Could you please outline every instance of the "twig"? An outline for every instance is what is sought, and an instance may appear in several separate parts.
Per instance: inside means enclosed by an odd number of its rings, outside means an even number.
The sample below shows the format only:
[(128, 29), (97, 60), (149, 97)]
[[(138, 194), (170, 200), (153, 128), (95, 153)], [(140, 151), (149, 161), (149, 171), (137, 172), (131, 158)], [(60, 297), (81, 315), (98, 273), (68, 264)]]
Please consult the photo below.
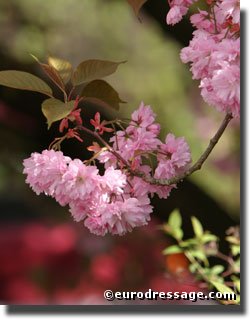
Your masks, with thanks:
[(149, 183), (154, 185), (167, 186), (179, 183), (185, 178), (189, 176), (196, 171), (200, 170), (208, 157), (221, 137), (232, 118), (233, 118), (231, 114), (226, 114), (226, 115), (221, 124), (219, 128), (213, 137), (210, 141), (208, 146), (204, 152), (196, 162), (195, 164), (182, 174), (178, 176), (174, 177), (170, 179), (156, 179), (151, 176), (149, 177), (144, 175), (144, 173), (137, 170), (133, 170), (128, 162), (116, 151), (96, 132), (94, 132), (87, 128), (83, 126), (78, 126), (77, 129), (84, 131), (91, 135), (100, 141), (108, 150), (110, 152), (119, 160), (123, 163), (131, 175), (141, 177), (145, 181)]
[[(125, 165), (125, 167), (129, 169), (130, 167), (129, 163), (122, 157), (121, 157), (119, 153), (114, 150), (97, 132), (92, 131), (89, 129), (83, 126), (77, 126), (77, 129), (84, 131), (89, 134), (91, 135), (100, 141), (108, 150), (110, 152), (119, 160)], [(131, 171), (130, 169), (129, 171)]]
[(195, 164), (182, 174), (180, 175), (167, 180), (165, 179), (156, 179), (152, 177), (147, 177), (142, 173), (134, 172), (134, 175), (139, 176), (144, 180), (151, 184), (153, 184), (165, 186), (176, 184), (181, 181), (185, 178), (189, 176), (196, 171), (201, 170), (202, 166), (218, 142), (225, 130), (232, 118), (233, 118), (231, 114), (226, 114), (226, 115), (221, 124), (219, 128), (213, 137), (210, 141), (208, 146), (204, 152), (196, 162)]
[(212, 12), (214, 21), (215, 33), (216, 34), (220, 33), (218, 31), (216, 17), (214, 7), (212, 7)]
[(234, 267), (234, 261), (232, 257), (228, 256), (227, 256), (221, 252), (219, 250), (216, 255), (216, 256), (222, 260), (223, 260), (229, 264), (227, 265), (230, 265), (233, 270)]

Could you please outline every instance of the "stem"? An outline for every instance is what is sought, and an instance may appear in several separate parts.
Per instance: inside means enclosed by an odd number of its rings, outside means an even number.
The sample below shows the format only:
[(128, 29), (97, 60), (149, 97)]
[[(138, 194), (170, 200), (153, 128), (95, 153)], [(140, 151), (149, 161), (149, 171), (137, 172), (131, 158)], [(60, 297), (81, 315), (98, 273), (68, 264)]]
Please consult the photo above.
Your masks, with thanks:
[(110, 152), (118, 159), (131, 171), (130, 166), (127, 161), (120, 156), (120, 154), (115, 151), (100, 135), (96, 132), (92, 131), (89, 129), (83, 126), (77, 126), (77, 128), (91, 135), (100, 141), (108, 150)]
[(234, 267), (234, 261), (230, 256), (226, 256), (226, 255), (218, 251), (216, 255), (217, 257), (223, 260), (228, 263), (231, 267)]
[[(208, 285), (210, 282), (210, 281), (206, 274), (205, 274), (203, 269), (201, 265), (193, 256), (189, 251), (185, 251), (184, 253), (187, 258), (191, 264), (196, 265), (196, 268), (197, 272)], [(181, 240), (180, 240), (176, 238), (175, 238), (180, 248), (181, 246)]]
[(230, 30), (229, 28), (228, 28), (224, 36), (223, 41), (226, 37), (227, 39), (228, 34)]
[(196, 259), (187, 251), (188, 252), (184, 252), (185, 255), (191, 263), (191, 264), (195, 264), (196, 265), (196, 269), (199, 274), (203, 279), (205, 282), (210, 283), (209, 279), (205, 274), (202, 267)]
[(221, 274), (223, 278), (225, 278), (234, 273), (234, 271), (230, 269), (227, 270)]
[(179, 183), (181, 181), (185, 178), (189, 176), (196, 171), (200, 170), (217, 143), (223, 134), (225, 130), (232, 118), (233, 118), (231, 114), (226, 114), (226, 115), (217, 131), (210, 141), (209, 144), (204, 152), (196, 162), (196, 163), (192, 165), (189, 169), (182, 174), (178, 176), (174, 177), (170, 179), (156, 179), (152, 177), (146, 177), (144, 173), (137, 170), (133, 170), (128, 162), (116, 151), (96, 132), (94, 132), (87, 128), (83, 126), (78, 126), (77, 128), (88, 133), (97, 139), (119, 160), (125, 165), (127, 169), (132, 175), (140, 177), (145, 181), (149, 183), (154, 185), (167, 186)]
[(216, 34), (220, 33), (218, 31), (216, 17), (215, 13), (214, 6), (212, 8), (212, 12), (214, 20), (215, 34)]
[(139, 172), (134, 172), (134, 175), (139, 176), (149, 183), (159, 185), (166, 186), (178, 183), (196, 171), (201, 170), (202, 166), (218, 142), (232, 118), (233, 118), (231, 114), (226, 114), (226, 115), (217, 131), (210, 141), (209, 144), (204, 152), (196, 162), (194, 165), (193, 165), (186, 171), (182, 174), (176, 177), (167, 180), (165, 179), (156, 179), (152, 177), (145, 177), (143, 173)]
[(69, 94), (68, 99), (71, 100), (72, 95), (75, 88), (74, 86), (73, 86), (70, 91)]
[(228, 268), (228, 269), (223, 272), (222, 275), (225, 278), (234, 273), (235, 272), (234, 267), (234, 261), (232, 257), (228, 256), (227, 256), (221, 252), (219, 250), (216, 255), (219, 258), (227, 263), (229, 267)]

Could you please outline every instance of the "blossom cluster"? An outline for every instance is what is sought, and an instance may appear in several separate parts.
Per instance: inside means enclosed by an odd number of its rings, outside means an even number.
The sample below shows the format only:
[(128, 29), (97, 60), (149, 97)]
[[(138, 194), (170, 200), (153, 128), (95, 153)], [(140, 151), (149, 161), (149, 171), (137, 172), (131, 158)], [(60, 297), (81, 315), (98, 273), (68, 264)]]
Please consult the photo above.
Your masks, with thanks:
[[(201, 10), (190, 17), (191, 22), (196, 29), (193, 33), (193, 38), (190, 42), (188, 47), (181, 49), (181, 60), (185, 63), (191, 63), (191, 71), (194, 79), (200, 80), (201, 95), (208, 104), (213, 106), (220, 111), (230, 113), (235, 117), (240, 117), (240, 40), (239, 36), (240, 24), (240, 0), (217, 0), (212, 1), (208, 1), (208, 11)], [(187, 12), (188, 8), (194, 1), (188, 0), (174, 0), (170, 2), (171, 8), (167, 16), (167, 24), (174, 24), (180, 21)]]
[[(148, 183), (146, 177), (169, 179), (183, 172), (187, 167), (191, 160), (189, 148), (184, 138), (177, 138), (172, 134), (167, 135), (164, 143), (159, 140), (160, 125), (155, 122), (155, 115), (150, 107), (141, 103), (140, 107), (132, 115), (130, 123), (126, 129), (115, 132), (110, 140), (110, 145), (119, 157), (115, 156), (113, 152), (103, 149), (95, 142), (96, 148), (93, 148), (96, 158), (106, 167), (103, 176), (95, 165), (88, 165), (79, 159), (73, 159), (63, 155), (62, 151), (45, 150), (40, 153), (33, 153), (30, 158), (24, 160), (24, 172), (27, 176), (26, 181), (37, 194), (43, 193), (54, 198), (62, 206), (69, 205), (70, 211), (76, 221), (84, 220), (84, 224), (93, 234), (102, 235), (109, 233), (122, 235), (136, 227), (146, 225), (150, 219), (150, 215), (153, 208), (150, 203), (150, 197), (157, 193), (160, 198), (167, 198), (174, 185), (168, 186), (159, 186)], [(154, 157), (157, 161), (156, 168), (149, 164), (149, 157)], [(131, 174), (134, 170), (139, 171), (142, 177)], [(130, 170), (123, 163), (128, 163)], [(123, 162), (119, 161), (122, 157)]]
[(183, 16), (185, 16), (187, 13), (189, 8), (196, 0), (169, 0), (170, 9), (168, 13), (166, 18), (167, 24), (169, 24), (174, 25), (182, 20)]

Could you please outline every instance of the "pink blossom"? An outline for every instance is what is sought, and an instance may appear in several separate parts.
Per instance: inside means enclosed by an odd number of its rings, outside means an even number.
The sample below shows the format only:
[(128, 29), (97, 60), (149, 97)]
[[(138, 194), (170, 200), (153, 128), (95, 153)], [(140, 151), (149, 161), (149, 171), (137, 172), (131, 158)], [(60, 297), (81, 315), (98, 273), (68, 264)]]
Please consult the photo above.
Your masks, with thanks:
[(240, 103), (240, 43), (239, 39), (226, 39), (221, 40), (203, 30), (198, 30), (194, 32), (194, 37), (192, 41), (191, 40), (189, 46), (181, 50), (181, 58), (183, 62), (191, 62), (191, 69), (194, 79), (200, 79), (201, 95), (207, 103), (215, 107), (220, 111), (232, 113), (234, 117), (239, 117)]
[(157, 179), (169, 179), (175, 176), (175, 169), (173, 164), (170, 160), (166, 159), (165, 160), (161, 159), (163, 160), (159, 161), (157, 167), (155, 171), (154, 177)]
[[(160, 131), (160, 125), (157, 123), (155, 123), (155, 115), (152, 110), (150, 106), (145, 106), (143, 102), (142, 102), (137, 110), (132, 113), (131, 120), (128, 127), (123, 131), (118, 131), (115, 136), (110, 139), (111, 143), (113, 143), (113, 147), (125, 160), (129, 160), (133, 159), (134, 168), (137, 168), (141, 163), (140, 151), (144, 152), (156, 149), (161, 143), (157, 136)], [(107, 153), (99, 156), (100, 162), (107, 162), (112, 163), (113, 156)]]
[(187, 14), (188, 8), (184, 6), (173, 6), (169, 11), (166, 18), (166, 21), (168, 25), (174, 25), (182, 20), (183, 16)]
[(197, 30), (193, 33), (194, 37), (190, 42), (189, 46), (182, 49), (180, 54), (181, 60), (185, 63), (191, 62), (191, 70), (193, 75), (193, 79), (199, 79), (207, 75), (209, 71), (209, 67), (210, 59), (211, 55), (217, 44), (214, 37), (204, 30)]
[(199, 13), (193, 14), (190, 18), (191, 23), (198, 29), (202, 29), (206, 30), (206, 31), (211, 33), (213, 32), (215, 27), (213, 22), (210, 20), (208, 12), (203, 10), (199, 10)]
[(155, 171), (155, 178), (159, 179), (164, 178), (169, 179), (179, 174), (184, 170), (185, 170), (187, 166), (191, 161), (191, 157), (189, 147), (187, 143), (184, 138), (177, 138), (172, 134), (168, 134), (166, 138), (165, 143), (161, 145), (161, 151), (163, 152), (158, 154), (158, 161), (159, 159), (158, 165)]
[(160, 132), (160, 130), (161, 128), (159, 123), (155, 123), (151, 124), (151, 125), (147, 127), (147, 130), (156, 136), (158, 136)]
[(181, 21), (183, 16), (186, 15), (187, 12), (192, 3), (198, 0), (169, 0), (170, 9), (167, 15), (166, 20), (167, 24), (169, 24), (173, 25)]
[(33, 190), (37, 194), (44, 192), (52, 196), (54, 195), (54, 190), (53, 186), (61, 183), (62, 177), (67, 170), (67, 166), (71, 159), (69, 157), (65, 157), (62, 152), (58, 151), (50, 150), (45, 150), (41, 153), (32, 153), (30, 158), (25, 159), (23, 162), (24, 168), (23, 173), (27, 175), (26, 182), (30, 185)]
[(85, 219), (87, 216), (89, 208), (89, 202), (87, 201), (81, 201), (77, 200), (79, 201), (71, 201), (69, 205), (70, 206), (70, 210), (69, 210), (72, 215), (72, 216), (76, 222), (79, 222)]
[(143, 128), (145, 128), (153, 124), (155, 120), (156, 115), (153, 112), (150, 106), (145, 106), (143, 102), (142, 101), (138, 109), (132, 113), (131, 117), (132, 121), (132, 123), (134, 122), (139, 126)]
[[(176, 168), (182, 168), (186, 166), (191, 160), (190, 151), (189, 147), (187, 143), (183, 137), (176, 138), (173, 134), (168, 134), (165, 140), (165, 144), (161, 144), (161, 150), (165, 152), (170, 155), (171, 159), (171, 161)], [(159, 157), (163, 156), (160, 153)]]
[[(131, 121), (131, 125), (129, 125), (125, 131), (117, 131), (116, 137), (112, 137), (110, 140), (113, 144), (113, 146), (117, 151), (125, 160), (129, 160), (137, 156), (140, 150), (143, 151), (148, 151), (152, 150), (157, 149), (157, 146), (161, 143), (156, 134), (159, 128), (158, 124), (152, 124), (147, 127), (135, 126), (132, 124), (133, 122)], [(104, 161), (102, 154), (100, 157), (101, 161)], [(112, 158), (112, 155), (105, 154), (107, 156)], [(139, 156), (137, 160), (141, 160)], [(108, 160), (107, 158), (105, 162)]]
[[(76, 222), (83, 221), (85, 226), (93, 233), (99, 235), (104, 235), (108, 233), (122, 235), (136, 227), (146, 225), (150, 219), (150, 214), (153, 208), (150, 204), (150, 197), (157, 193), (160, 198), (167, 198), (173, 186), (160, 186), (152, 185), (141, 178), (131, 175), (127, 169), (123, 170), (124, 164), (110, 151), (104, 151), (95, 142), (91, 149), (98, 154), (99, 161), (105, 164), (104, 174), (100, 175), (96, 166), (87, 165), (79, 159), (72, 159), (64, 156), (61, 152), (44, 150), (41, 154), (36, 153), (24, 161), (25, 168), (23, 172), (27, 174), (27, 181), (37, 193), (44, 192), (53, 197), (62, 205), (69, 205), (69, 211)], [(156, 178), (159, 171), (160, 178), (171, 177), (185, 168), (190, 159), (189, 149), (183, 138), (175, 138), (172, 134), (168, 135), (164, 144), (157, 138), (161, 127), (155, 121), (155, 115), (150, 107), (142, 103), (133, 114), (129, 125), (125, 130), (117, 132), (110, 140), (112, 148), (130, 164), (132, 170), (138, 170), (147, 178), (152, 177), (152, 167), (143, 163), (142, 158), (149, 158), (148, 152), (157, 155), (158, 164), (156, 170)]]
[(104, 176), (103, 174), (101, 183), (103, 187), (108, 189), (110, 193), (121, 194), (123, 193), (123, 188), (125, 187), (127, 178), (125, 174), (123, 174), (121, 170), (115, 169), (112, 166), (108, 168), (105, 171)]
[(116, 166), (117, 161), (116, 157), (110, 152), (108, 151), (104, 151), (100, 153), (98, 157), (99, 162), (105, 164), (105, 165), (106, 170), (109, 166)]
[(214, 71), (213, 76), (209, 79), (205, 79), (201, 81), (201, 94), (205, 101), (211, 105), (215, 106), (219, 111), (230, 112), (235, 117), (240, 117), (240, 69), (238, 65), (231, 65), (225, 62), (224, 65), (221, 69)]
[(175, 185), (167, 186), (155, 185), (151, 185), (151, 192), (157, 195), (161, 199), (167, 199), (169, 196), (172, 189), (176, 187)]
[(231, 16), (233, 21), (233, 23), (237, 24), (240, 23), (240, 0), (221, 0), (219, 4), (219, 9), (221, 10), (221, 14), (224, 18), (225, 19)]
[(60, 194), (67, 195), (69, 201), (79, 199), (83, 200), (91, 194), (92, 192), (97, 190), (100, 181), (100, 177), (98, 173), (98, 169), (94, 166), (86, 166), (82, 161), (78, 159), (73, 159), (69, 164), (67, 170), (62, 177), (62, 183), (57, 190), (55, 187), (56, 198), (62, 196)]
[(111, 203), (107, 203), (101, 207), (98, 215), (98, 211), (94, 214), (87, 217), (84, 224), (92, 233), (99, 235), (104, 235), (109, 232), (115, 235), (123, 235), (127, 232), (132, 230), (135, 227), (146, 225), (150, 218), (150, 213), (152, 212), (152, 208), (149, 203), (151, 203), (147, 197), (140, 201), (135, 198), (129, 198), (122, 201), (116, 201)]
[(132, 194), (136, 197), (138, 197), (143, 196), (148, 194), (149, 195), (154, 196), (154, 194), (157, 194), (159, 198), (163, 198), (166, 199), (170, 194), (171, 189), (172, 191), (173, 186), (161, 186), (150, 184), (145, 181), (141, 178), (137, 177), (132, 177), (134, 178), (130, 181), (133, 186)]
[[(193, 32), (193, 37), (188, 46), (182, 49), (180, 54), (181, 60), (185, 63), (190, 63), (191, 67), (190, 69), (194, 79), (200, 80), (201, 95), (207, 103), (215, 107), (217, 110), (230, 113), (235, 117), (239, 117), (240, 113), (240, 41), (238, 35), (240, 19), (240, 0), (218, 0), (215, 5), (210, 2), (211, 10), (205, 11), (200, 9), (198, 13), (191, 15), (191, 23), (198, 29)], [(180, 9), (183, 5), (186, 9), (195, 1), (176, 0), (170, 1), (170, 8), (169, 16), (173, 19), (179, 20), (181, 15)]]

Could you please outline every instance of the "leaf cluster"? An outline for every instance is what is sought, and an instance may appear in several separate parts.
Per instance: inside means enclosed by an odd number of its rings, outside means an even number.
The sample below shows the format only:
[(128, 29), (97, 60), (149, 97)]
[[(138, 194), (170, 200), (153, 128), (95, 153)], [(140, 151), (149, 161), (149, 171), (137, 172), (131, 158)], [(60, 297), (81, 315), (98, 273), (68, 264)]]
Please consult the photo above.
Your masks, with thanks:
[[(176, 240), (176, 244), (167, 247), (163, 252), (164, 255), (169, 255), (177, 253), (183, 253), (188, 259), (190, 263), (189, 266), (190, 272), (195, 274), (198, 279), (204, 281), (210, 291), (214, 288), (218, 291), (222, 293), (226, 292), (231, 293), (235, 292), (237, 296), (236, 300), (229, 301), (237, 305), (240, 301), (240, 280), (239, 276), (240, 272), (240, 244), (239, 235), (231, 232), (226, 238), (230, 247), (230, 255), (226, 256), (219, 251), (219, 240), (217, 236), (207, 231), (205, 231), (200, 221), (196, 217), (192, 216), (191, 219), (194, 235), (192, 238), (183, 240), (182, 219), (179, 210), (174, 210), (170, 215), (168, 221), (163, 226), (164, 232)], [(222, 260), (222, 264), (211, 265), (209, 257), (215, 257)], [(225, 262), (228, 266), (227, 270), (225, 270)], [(228, 303), (228, 301), (219, 301), (223, 303)]]
[(74, 69), (72, 65), (69, 61), (60, 58), (49, 56), (46, 63), (42, 63), (36, 57), (32, 55), (43, 71), (52, 82), (63, 94), (63, 99), (58, 99), (54, 96), (52, 88), (42, 79), (30, 73), (16, 70), (8, 70), (0, 71), (0, 85), (22, 90), (34, 91), (49, 96), (42, 104), (42, 111), (47, 120), (48, 128), (52, 125), (51, 124), (68, 116), (74, 108), (75, 101), (72, 97), (72, 93), (77, 86), (83, 86), (80, 96), (82, 101), (91, 103), (101, 107), (110, 107), (118, 111), (121, 103), (126, 103), (119, 96), (116, 90), (107, 82), (102, 79), (116, 72), (119, 65), (126, 61), (119, 62), (115, 62), (103, 60), (92, 59), (83, 61)]

